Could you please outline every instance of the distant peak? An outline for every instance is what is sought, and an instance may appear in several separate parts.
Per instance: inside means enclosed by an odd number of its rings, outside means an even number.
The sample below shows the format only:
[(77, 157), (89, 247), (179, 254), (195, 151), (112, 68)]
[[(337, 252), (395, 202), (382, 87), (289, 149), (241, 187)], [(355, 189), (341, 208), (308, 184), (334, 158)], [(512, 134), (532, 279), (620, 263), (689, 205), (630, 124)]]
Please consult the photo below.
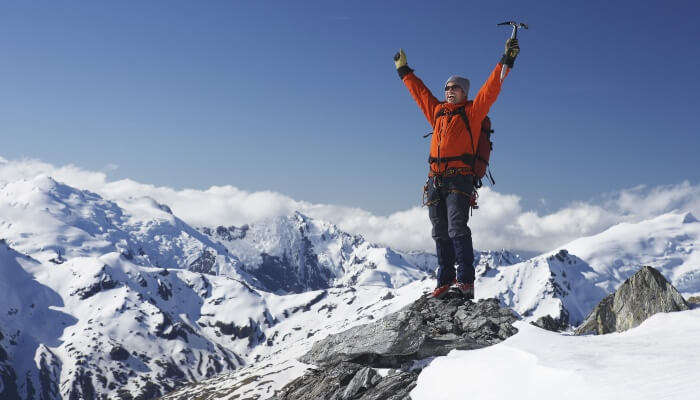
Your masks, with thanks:
[(57, 185), (57, 181), (50, 176), (45, 174), (36, 175), (32, 180), (35, 186), (41, 189), (48, 190), (55, 188)]
[(698, 222), (698, 221), (694, 215), (690, 212), (689, 212), (687, 213), (686, 213), (682, 222), (682, 223), (686, 224), (687, 223), (693, 223)]
[(144, 198), (148, 201), (156, 208), (171, 215), (174, 215), (172, 210), (167, 204), (161, 203), (149, 196), (144, 196)]
[(299, 220), (304, 222), (308, 221), (309, 217), (297, 210), (293, 212), (293, 217)]

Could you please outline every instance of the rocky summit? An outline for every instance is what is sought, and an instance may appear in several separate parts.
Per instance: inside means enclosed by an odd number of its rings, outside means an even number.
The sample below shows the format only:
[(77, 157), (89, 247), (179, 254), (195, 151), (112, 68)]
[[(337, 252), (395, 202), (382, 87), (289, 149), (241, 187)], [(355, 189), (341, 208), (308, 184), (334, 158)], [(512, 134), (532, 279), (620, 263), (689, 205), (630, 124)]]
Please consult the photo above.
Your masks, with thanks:
[(689, 310), (689, 305), (675, 287), (669, 283), (661, 273), (652, 267), (645, 266), (622, 284), (617, 291), (603, 299), (576, 330), (575, 334), (602, 334), (625, 331), (639, 325), (645, 320), (656, 313)]
[[(447, 298), (439, 300), (425, 295), (406, 307), (375, 322), (353, 328), (326, 338), (314, 344), (311, 350), (301, 357), (300, 361), (318, 366), (282, 388), (273, 398), (277, 400), (333, 399), (342, 400), (399, 400), (408, 399), (422, 366), (433, 357), (443, 356), (452, 350), (468, 350), (481, 348), (498, 343), (518, 332), (512, 325), (517, 319), (509, 309), (501, 308), (497, 299), (480, 300), (475, 303), (451, 293)], [(390, 368), (389, 372), (382, 374), (374, 368)]]
[(442, 356), (454, 349), (467, 350), (480, 348), (497, 343), (518, 332), (511, 324), (517, 319), (509, 309), (501, 308), (497, 299), (485, 299), (475, 303), (457, 296), (439, 300), (424, 295), (412, 304), (371, 324), (358, 326), (338, 334), (332, 335), (314, 344), (311, 350), (299, 359), (301, 362), (318, 365), (328, 365), (343, 361), (354, 362), (364, 365), (380, 368), (400, 368), (408, 362), (429, 357)]
[(327, 368), (315, 369), (310, 371), (301, 377), (291, 382), (283, 388), (281, 392), (276, 394), (271, 400), (363, 400), (410, 400), (409, 392), (415, 387), (419, 371), (411, 371), (391, 370), (385, 377), (372, 368), (353, 363), (340, 362)]

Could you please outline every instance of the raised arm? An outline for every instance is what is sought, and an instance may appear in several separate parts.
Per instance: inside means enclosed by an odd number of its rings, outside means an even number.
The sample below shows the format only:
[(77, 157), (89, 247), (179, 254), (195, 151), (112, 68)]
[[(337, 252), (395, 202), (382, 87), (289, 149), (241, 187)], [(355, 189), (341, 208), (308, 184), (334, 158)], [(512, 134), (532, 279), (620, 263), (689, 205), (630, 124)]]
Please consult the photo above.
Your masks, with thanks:
[(501, 72), (503, 68), (512, 68), (514, 64), (515, 59), (519, 53), (520, 49), (517, 39), (508, 39), (506, 42), (505, 51), (501, 60), (496, 66), (487, 80), (481, 88), (475, 97), (469, 115), (470, 120), (477, 121), (482, 121), (484, 117), (488, 114), (490, 108), (496, 100), (500, 92), (502, 83), (501, 76)]
[(401, 49), (394, 57), (394, 59), (398, 74), (408, 89), (410, 93), (428, 120), (430, 125), (434, 127), (435, 123), (434, 109), (440, 102), (430, 91), (421, 80), (416, 76), (411, 68), (407, 65), (405, 53)]
[(473, 101), (472, 106), (469, 110), (469, 116), (470, 121), (482, 121), (488, 113), (490, 108), (496, 100), (500, 92), (502, 83), (500, 76), (503, 67), (503, 65), (500, 61), (493, 70), (488, 78), (478, 92)]

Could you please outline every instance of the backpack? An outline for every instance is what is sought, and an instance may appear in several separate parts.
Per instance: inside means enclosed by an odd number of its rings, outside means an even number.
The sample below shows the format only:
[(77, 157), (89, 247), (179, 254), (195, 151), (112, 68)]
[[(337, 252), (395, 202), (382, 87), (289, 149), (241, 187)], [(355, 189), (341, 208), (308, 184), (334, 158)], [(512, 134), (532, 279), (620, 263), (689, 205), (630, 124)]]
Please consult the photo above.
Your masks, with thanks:
[(489, 165), (490, 155), (493, 150), (493, 143), (491, 140), (491, 135), (494, 131), (491, 126), (491, 120), (487, 115), (482, 122), (481, 127), (481, 133), (477, 149), (477, 156), (473, 168), (475, 174), (478, 179), (477, 187), (481, 187), (482, 185), (481, 179), (485, 176), (490, 180), (492, 185), (495, 185), (495, 181), (488, 167)]
[[(477, 189), (483, 186), (482, 179), (486, 176), (490, 180), (492, 185), (495, 185), (495, 181), (488, 167), (491, 153), (493, 149), (493, 143), (491, 140), (491, 134), (495, 132), (492, 128), (490, 119), (487, 115), (482, 121), (481, 128), (481, 134), (476, 149), (475, 156), (471, 154), (465, 154), (455, 157), (438, 158), (429, 157), (429, 163), (436, 162), (446, 162), (459, 160), (471, 166), (475, 176), (475, 186)], [(458, 115), (463, 119), (473, 144), (473, 137), (467, 115), (464, 106), (454, 111), (445, 113), (449, 115)], [(434, 132), (430, 132), (422, 137), (426, 138)], [(441, 111), (437, 116), (441, 116), (446, 114)]]

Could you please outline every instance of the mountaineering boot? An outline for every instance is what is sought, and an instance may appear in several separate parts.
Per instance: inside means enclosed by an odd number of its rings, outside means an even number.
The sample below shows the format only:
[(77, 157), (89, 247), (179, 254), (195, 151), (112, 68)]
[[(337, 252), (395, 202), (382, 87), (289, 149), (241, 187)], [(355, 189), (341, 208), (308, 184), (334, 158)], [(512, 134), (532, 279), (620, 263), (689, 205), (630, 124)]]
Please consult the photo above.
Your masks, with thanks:
[(453, 285), (457, 284), (456, 278), (452, 283), (440, 286), (439, 286), (431, 293), (431, 297), (439, 299), (443, 298), (449, 291)]
[(432, 292), (431, 297), (433, 298), (440, 299), (444, 297), (449, 291), (451, 286), (452, 285), (448, 284), (446, 285), (440, 286), (438, 287)]
[(456, 289), (464, 298), (472, 300), (474, 299), (474, 284), (472, 283), (466, 283), (458, 282), (455, 287)]

